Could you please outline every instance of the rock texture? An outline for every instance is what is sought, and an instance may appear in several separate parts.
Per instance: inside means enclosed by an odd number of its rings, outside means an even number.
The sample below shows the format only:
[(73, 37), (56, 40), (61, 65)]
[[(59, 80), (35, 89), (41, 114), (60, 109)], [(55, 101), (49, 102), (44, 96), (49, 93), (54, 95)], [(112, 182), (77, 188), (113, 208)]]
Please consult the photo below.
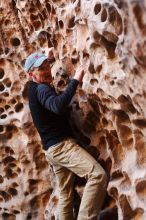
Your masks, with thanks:
[[(68, 77), (72, 77), (78, 65), (83, 64), (85, 68), (85, 74), (83, 82), (79, 87), (77, 93), (72, 102), (71, 115), (71, 122), (76, 136), (79, 141), (105, 168), (109, 177), (109, 181), (106, 198), (100, 216), (100, 220), (110, 219), (115, 220), (146, 220), (146, 94), (146, 1), (106, 0), (8, 0), (1, 0), (0, 5), (0, 184), (0, 219), (13, 220), (42, 220), (57, 219), (57, 208), (58, 194), (54, 175), (46, 160), (38, 135), (33, 125), (28, 106), (26, 83), (28, 79), (23, 68), (25, 57), (34, 51), (38, 50), (48, 55), (51, 48), (53, 48), (55, 63), (52, 71), (55, 78), (55, 84), (59, 92), (63, 90), (66, 84)], [(84, 180), (77, 179), (76, 184), (75, 210), (78, 211), (78, 205), (84, 186)]]

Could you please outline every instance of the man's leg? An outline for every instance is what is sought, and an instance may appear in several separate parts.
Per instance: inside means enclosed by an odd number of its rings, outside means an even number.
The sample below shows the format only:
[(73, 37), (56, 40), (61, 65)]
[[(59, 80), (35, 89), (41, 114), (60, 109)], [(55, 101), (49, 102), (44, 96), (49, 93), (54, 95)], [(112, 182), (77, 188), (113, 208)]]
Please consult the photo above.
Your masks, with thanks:
[(53, 165), (53, 169), (56, 175), (59, 191), (59, 201), (58, 206), (59, 220), (73, 220), (73, 207), (74, 189), (74, 184), (75, 174), (68, 169), (62, 166), (58, 165), (52, 161), (52, 157), (50, 156), (48, 152), (46, 154), (47, 158), (52, 165)]
[[(64, 141), (59, 144), (53, 148), (53, 146), (49, 151), (48, 149), (48, 154), (53, 158), (53, 162), (61, 166), (63, 166), (67, 168), (79, 176), (82, 177), (86, 178), (87, 182), (84, 191), (80, 207), (78, 216), (78, 220), (92, 220), (96, 219), (102, 205), (105, 195), (107, 183), (105, 171), (103, 169), (91, 155), (85, 150), (78, 145), (73, 139), (69, 139), (69, 140)], [(63, 219), (58, 219), (61, 220)]]

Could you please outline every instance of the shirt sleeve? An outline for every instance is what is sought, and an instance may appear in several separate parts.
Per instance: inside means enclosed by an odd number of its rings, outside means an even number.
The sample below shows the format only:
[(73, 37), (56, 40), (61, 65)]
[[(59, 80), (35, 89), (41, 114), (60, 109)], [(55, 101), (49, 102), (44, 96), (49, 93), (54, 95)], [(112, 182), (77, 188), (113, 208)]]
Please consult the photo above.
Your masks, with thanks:
[(64, 92), (63, 92), (59, 95), (57, 95), (54, 89), (49, 86), (45, 84), (40, 84), (37, 89), (37, 96), (39, 101), (44, 107), (53, 112), (57, 114), (63, 114), (63, 113), (66, 109), (75, 93), (77, 87), (79, 83), (79, 81), (75, 79), (71, 79), (68, 85), (68, 86)]

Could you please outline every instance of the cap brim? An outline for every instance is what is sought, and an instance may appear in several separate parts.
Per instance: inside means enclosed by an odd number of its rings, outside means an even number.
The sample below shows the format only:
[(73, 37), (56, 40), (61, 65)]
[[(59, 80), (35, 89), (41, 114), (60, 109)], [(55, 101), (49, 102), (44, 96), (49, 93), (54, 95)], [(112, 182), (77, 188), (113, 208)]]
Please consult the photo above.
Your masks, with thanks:
[(33, 66), (34, 67), (38, 67), (47, 59), (49, 58), (47, 57), (42, 57), (38, 59), (37, 59)]

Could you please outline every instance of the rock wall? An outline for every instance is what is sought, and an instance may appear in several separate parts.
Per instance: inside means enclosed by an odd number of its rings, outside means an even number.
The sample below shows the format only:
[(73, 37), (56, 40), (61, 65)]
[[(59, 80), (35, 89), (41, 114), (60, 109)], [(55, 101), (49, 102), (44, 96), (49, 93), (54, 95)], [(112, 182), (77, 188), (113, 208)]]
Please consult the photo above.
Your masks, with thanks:
[[(72, 77), (77, 67), (82, 63), (85, 68), (85, 74), (83, 82), (79, 87), (77, 93), (72, 102), (71, 115), (71, 123), (78, 141), (103, 165), (109, 177), (109, 181), (106, 198), (100, 216), (100, 220), (110, 219), (115, 220), (146, 220), (146, 214), (146, 103), (146, 24), (146, 1), (105, 0), (9, 0), (0, 0), (0, 7), (0, 172), (0, 219), (13, 220), (30, 220), (57, 219), (57, 209), (58, 193), (54, 175), (45, 158), (39, 137), (33, 125), (28, 106), (26, 83), (28, 79), (23, 68), (26, 56), (37, 50), (49, 54), (50, 49), (53, 49), (55, 63), (52, 71), (58, 91), (62, 90), (66, 84), (67, 78)], [(77, 178), (75, 189), (76, 190), (75, 207), (77, 213), (79, 200), (82, 195), (84, 181)]]

